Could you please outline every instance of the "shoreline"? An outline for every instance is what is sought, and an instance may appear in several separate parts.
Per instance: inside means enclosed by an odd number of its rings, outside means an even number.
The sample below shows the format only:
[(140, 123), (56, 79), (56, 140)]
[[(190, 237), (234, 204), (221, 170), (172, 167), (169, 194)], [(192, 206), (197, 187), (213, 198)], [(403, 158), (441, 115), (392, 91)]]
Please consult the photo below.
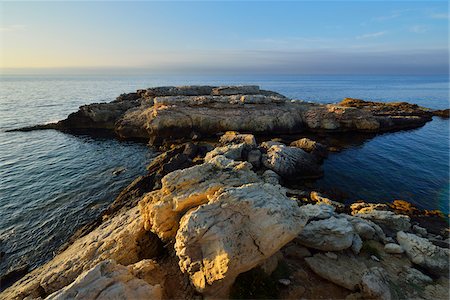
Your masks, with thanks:
[[(314, 177), (320, 176), (320, 165), (324, 158), (325, 153), (322, 149), (328, 147), (314, 141), (308, 140), (302, 141), (303, 148), (286, 144), (287, 145), (281, 144), (278, 140), (270, 142), (271, 141), (264, 142), (257, 144), (252, 134), (231, 133), (231, 132), (221, 135), (221, 142), (213, 146), (208, 146), (208, 144), (200, 142), (200, 141), (205, 134), (204, 129), (200, 134), (194, 130), (188, 134), (190, 140), (194, 140), (194, 143), (183, 144), (183, 140), (180, 141), (172, 138), (174, 130), (173, 129), (167, 130), (164, 126), (164, 122), (170, 122), (177, 121), (177, 119), (171, 120), (170, 115), (166, 116), (167, 120), (163, 119), (160, 121), (161, 127), (155, 129), (158, 134), (163, 133), (167, 133), (170, 138), (162, 143), (165, 148), (166, 152), (164, 152), (149, 165), (149, 174), (142, 177), (138, 178), (126, 188), (122, 192), (110, 206), (105, 213), (103, 213), (101, 217), (89, 225), (82, 228), (79, 235), (75, 234), (71, 239), (75, 244), (79, 240), (87, 237), (100, 228), (102, 224), (114, 222), (112, 220), (117, 219), (121, 215), (129, 213), (137, 204), (148, 193), (155, 193), (159, 188), (164, 187), (164, 182), (159, 181), (166, 176), (170, 176), (171, 173), (178, 172), (177, 170), (188, 168), (193, 168), (210, 164), (212, 163), (206, 161), (213, 159), (215, 156), (222, 156), (226, 159), (229, 159), (236, 162), (245, 161), (249, 162), (250, 166), (242, 167), (245, 171), (245, 168), (255, 169), (256, 171), (256, 177), (250, 181), (256, 181), (255, 184), (259, 181), (258, 176), (263, 176), (263, 170), (274, 170), (281, 175), (282, 181), (277, 183), (271, 179), (265, 184), (276, 186), (280, 184), (280, 189), (285, 189), (286, 184), (283, 184), (283, 179), (289, 181), (291, 178), (295, 180), (299, 178)], [(398, 116), (394, 115), (394, 120), (396, 119), (408, 120), (399, 127), (398, 124), (386, 122), (390, 119), (384, 115), (383, 115), (378, 119), (370, 116), (367, 111), (359, 111), (359, 108), (351, 108), (350, 113), (358, 112), (356, 115), (350, 115), (350, 119), (344, 119), (345, 122), (340, 123), (342, 119), (338, 119), (338, 123), (333, 122), (334, 115), (325, 114), (326, 120), (331, 120), (331, 123), (327, 121), (318, 127), (324, 126), (325, 131), (319, 129), (319, 132), (324, 132), (330, 130), (330, 126), (334, 127), (337, 123), (340, 126), (348, 126), (348, 122), (352, 122), (348, 128), (352, 128), (353, 130), (366, 132), (369, 127), (373, 131), (376, 129), (378, 131), (380, 127), (379, 126), (387, 126), (382, 128), (389, 128), (390, 125), (391, 130), (397, 130), (404, 126), (412, 128), (423, 125), (424, 120), (430, 120), (430, 112), (427, 112), (416, 106), (409, 114), (413, 113), (413, 118), (411, 119), (406, 118), (402, 115)], [(299, 199), (294, 200), (299, 203), (300, 207), (313, 203), (314, 209), (319, 209), (316, 207), (331, 209), (336, 212), (328, 213), (328, 218), (316, 216), (313, 217), (316, 221), (321, 220), (326, 220), (330, 218), (334, 218), (339, 211), (339, 216), (343, 212), (350, 213), (350, 207), (343, 208), (340, 204), (333, 201), (322, 195), (318, 195), (312, 196), (312, 193), (299, 193), (288, 188), (286, 191), (288, 196)], [(406, 204), (402, 203), (395, 211), (395, 214), (402, 213), (398, 215), (411, 215), (408, 217), (415, 217), (414, 221), (423, 226), (433, 235), (438, 235), (433, 227), (433, 226), (424, 225), (418, 221), (422, 217), (431, 218), (425, 214), (420, 212), (416, 209), (410, 207)], [(267, 110), (275, 108), (280, 105), (275, 102), (274, 106), (272, 102), (264, 103), (265, 99), (261, 98), (256, 101), (263, 101), (263, 103), (251, 103), (252, 109), (260, 105), (268, 105)], [(229, 293), (230, 284), (222, 286), (219, 279), (219, 288), (205, 286), (213, 290), (213, 296), (218, 291), (223, 291), (225, 288), (227, 291), (224, 295)], [(200, 288), (201, 284), (197, 282), (193, 278), (191, 273), (191, 278), (189, 279), (185, 278), (190, 285), (194, 284), (194, 285), (197, 290), (196, 294), (200, 290), (205, 294), (204, 288)], [(129, 129), (121, 129), (122, 134), (125, 132), (138, 132), (142, 129), (135, 127), (136, 123), (132, 122), (128, 123)], [(161, 232), (160, 233), (158, 228), (153, 228), (150, 232), (157, 233), (162, 240), (166, 239), (166, 235)], [(384, 207), (381, 209), (375, 208), (371, 213), (379, 211), (392, 211), (393, 207)], [(341, 114), (340, 108), (336, 106), (331, 106), (331, 113), (333, 114), (337, 111)], [(71, 246), (65, 247), (65, 251), (61, 251), (57, 257), (64, 254), (64, 253), (74, 247), (72, 243)], [(355, 119), (358, 120), (362, 116), (366, 117), (362, 123), (359, 121), (360, 127), (356, 126)], [(135, 101), (135, 95), (133, 95), (127, 98), (123, 95), (121, 99), (132, 99), (123, 101)], [(44, 295), (48, 295), (54, 288), (44, 288), (45, 292)], [(280, 249), (287, 245), (283, 242), (274, 247)], [(301, 232), (310, 221), (307, 222), (297, 230)], [(251, 263), (252, 267), (248, 270), (252, 270), (260, 264)], [(158, 238), (152, 239), (153, 243), (159, 244)], [(226, 275), (233, 280), (233, 276), (238, 276), (239, 273), (232, 275)], [(162, 294), (169, 293), (165, 288), (162, 288)], [(295, 129), (297, 125), (288, 124), (289, 127)], [(79, 270), (70, 276), (78, 275), (80, 274)], [(19, 289), (18, 287), (7, 290), (14, 293), (14, 289)], [(293, 160), (293, 165), (286, 164), (286, 158), (288, 163)], [(189, 103), (188, 106), (196, 106), (196, 103)], [(281, 161), (276, 160), (281, 156), (285, 158)], [(379, 122), (378, 123), (378, 127), (376, 128), (374, 120)], [(63, 287), (56, 281), (54, 285)], [(392, 216), (392, 213), (381, 213), (383, 214)], [(140, 109), (131, 112), (135, 117), (135, 113)], [(438, 227), (442, 227), (442, 223), (438, 222)], [(25, 281), (29, 280), (33, 281), (33, 278), (27, 278)], [(331, 250), (332, 251), (342, 251), (343, 249)], [(221, 171), (226, 173), (227, 167)], [(141, 209), (145, 207), (145, 205), (139, 205)], [(180, 254), (176, 250), (178, 258), (180, 258)], [(269, 258), (265, 254), (263, 260)], [(144, 103), (144, 108), (147, 109), (149, 108)], [(279, 253), (276, 251), (270, 250), (269, 252)], [(137, 255), (138, 260), (143, 257), (141, 256)], [(431, 215), (440, 218), (435, 214), (431, 213)], [(240, 87), (230, 87), (233, 89), (237, 89)], [(326, 106), (319, 106), (319, 110)], [(419, 115), (423, 113), (423, 120)], [(214, 156), (210, 153), (218, 152)], [(444, 239), (442, 239), (441, 247), (444, 243)], [(174, 147), (170, 150), (172, 142)], [(318, 205), (317, 202), (326, 203)], [(32, 271), (33, 275), (39, 273)], [(187, 269), (183, 272), (190, 273)], [(360, 288), (363, 293), (365, 288)], [(414, 109), (420, 109), (414, 113)], [(217, 135), (221, 132), (219, 131), (214, 134)], [(267, 155), (265, 159), (263, 159), (263, 155)], [(310, 198), (316, 198), (315, 202)], [(374, 207), (368, 204), (366, 207)], [(142, 212), (145, 221), (146, 216)], [(311, 107), (308, 105), (307, 109), (311, 109)], [(148, 244), (151, 242), (147, 241), (144, 243)], [(174, 253), (168, 255), (168, 256), (171, 257)], [(51, 261), (44, 266), (51, 264)], [(386, 108), (384, 104), (382, 110)], [(398, 109), (393, 112), (398, 113)], [(23, 284), (23, 280), (18, 282)], [(303, 107), (300, 111), (304, 112)], [(307, 199), (305, 202), (302, 197)], [(400, 109), (406, 109), (404, 106)], [(322, 111), (318, 111), (318, 113), (323, 113)], [(66, 123), (57, 123), (61, 125)], [(220, 164), (223, 162), (214, 162)], [(239, 184), (245, 183), (245, 180)], [(153, 226), (154, 225), (155, 221), (152, 221)], [(196, 137), (195, 134), (201, 135)], [(411, 107), (407, 107), (407, 109), (411, 109)], [(131, 121), (127, 118), (127, 122)], [(69, 124), (73, 124), (72, 120)], [(148, 135), (152, 136), (152, 132)], [(153, 138), (154, 141), (159, 140)], [(322, 215), (321, 211), (318, 215)], [(343, 253), (339, 252), (339, 256)], [(79, 263), (84, 264), (80, 260)], [(372, 275), (377, 273), (374, 271)], [(209, 295), (207, 291), (205, 295)], [(345, 114), (346, 109), (343, 109)], [(196, 142), (200, 145), (195, 145)], [(305, 151), (310, 148), (310, 151)], [(306, 247), (311, 250), (311, 247)], [(314, 256), (321, 253), (316, 253)], [(37, 268), (42, 270), (42, 267)], [(232, 107), (231, 110), (236, 109)], [(383, 122), (378, 121), (379, 120), (383, 120)], [(257, 159), (253, 156), (259, 157)], [(284, 194), (282, 191), (280, 195)], [(188, 290), (189, 290), (193, 287), (191, 286)], [(172, 99), (167, 101), (173, 101)], [(358, 104), (362, 104), (359, 101)], [(419, 116), (416, 116), (418, 112)], [(42, 129), (41, 127), (36, 129)], [(185, 134), (184, 130), (182, 134)], [(174, 136), (178, 136), (176, 133)], [(313, 155), (312, 152), (316, 152)], [(259, 172), (256, 170), (262, 170)], [(231, 185), (232, 188), (235, 185)], [(430, 217), (433, 219), (436, 217)], [(137, 226), (135, 223), (133, 226)], [(146, 230), (150, 230), (147, 227)], [(229, 263), (232, 263), (231, 259)], [(172, 262), (169, 264), (173, 264), (173, 260)], [(280, 279), (286, 279), (285, 277)], [(365, 121), (369, 120), (368, 123)], [(355, 255), (356, 253), (352, 250)], [(259, 151), (259, 154), (256, 152)], [(316, 109), (316, 107), (312, 108)], [(102, 125), (103, 127), (104, 121)], [(256, 135), (257, 139), (258, 135)], [(286, 156), (282, 156), (286, 154)], [(149, 256), (155, 255), (153, 254)], [(447, 247), (448, 249), (448, 242)]]

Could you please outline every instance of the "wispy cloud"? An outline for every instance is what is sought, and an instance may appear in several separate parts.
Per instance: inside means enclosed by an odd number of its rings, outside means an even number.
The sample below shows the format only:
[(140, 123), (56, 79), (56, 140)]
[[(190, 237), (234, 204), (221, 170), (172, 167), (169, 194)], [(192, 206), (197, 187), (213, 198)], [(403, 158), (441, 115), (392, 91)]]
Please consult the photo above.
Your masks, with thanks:
[(380, 32), (369, 33), (357, 36), (356, 39), (360, 39), (377, 38), (383, 36), (388, 32), (386, 31), (378, 31)]
[(399, 13), (391, 13), (393, 14), (382, 16), (376, 17), (371, 20), (375, 21), (379, 21), (380, 22), (393, 19), (400, 17), (402, 15)]
[(24, 25), (8, 25), (0, 27), (0, 32), (7, 32), (20, 31), (25, 29), (27, 27)]
[(435, 14), (431, 14), (430, 17), (433, 19), (449, 19), (449, 17), (448, 13), (433, 13)]
[(409, 28), (409, 31), (415, 33), (425, 33), (428, 29), (428, 27), (423, 25), (414, 25)]

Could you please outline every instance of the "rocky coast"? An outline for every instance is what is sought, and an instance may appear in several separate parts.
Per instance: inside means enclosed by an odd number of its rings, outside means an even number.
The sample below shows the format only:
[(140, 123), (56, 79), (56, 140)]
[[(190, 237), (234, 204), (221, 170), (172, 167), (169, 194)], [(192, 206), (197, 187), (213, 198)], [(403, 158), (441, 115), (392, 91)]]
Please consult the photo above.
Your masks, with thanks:
[(322, 177), (321, 163), (336, 146), (325, 143), (322, 136), (363, 133), (369, 138), (375, 134), (419, 127), (432, 120), (432, 116), (448, 117), (448, 111), (436, 111), (406, 103), (380, 103), (348, 98), (337, 104), (324, 105), (294, 100), (274, 92), (262, 90), (255, 86), (189, 86), (152, 88), (122, 95), (112, 102), (87, 105), (57, 123), (24, 128), (20, 130), (56, 129), (67, 132), (86, 132), (107, 131), (122, 139), (143, 139), (161, 152), (147, 167), (148, 173), (134, 180), (97, 219), (79, 229), (53, 259), (30, 272), (0, 294), (1, 299), (191, 299), (211, 298), (368, 299), (449, 299), (449, 233), (447, 219), (439, 211), (422, 211), (402, 200), (379, 204), (361, 202), (345, 205), (333, 197), (304, 186), (301, 181)]

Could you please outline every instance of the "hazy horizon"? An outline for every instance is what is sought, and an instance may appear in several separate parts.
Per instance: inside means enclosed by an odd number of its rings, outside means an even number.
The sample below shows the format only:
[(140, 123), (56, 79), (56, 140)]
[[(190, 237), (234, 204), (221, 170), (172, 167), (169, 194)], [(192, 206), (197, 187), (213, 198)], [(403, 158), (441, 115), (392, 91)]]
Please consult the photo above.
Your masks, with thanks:
[(0, 74), (111, 74), (259, 74), (292, 75), (449, 75), (448, 16), (448, 1), (406, 2), (365, 1), (229, 2), (194, 2), (150, 1), (146, 2), (27, 2), (2, 2), (0, 28), (1, 55)]

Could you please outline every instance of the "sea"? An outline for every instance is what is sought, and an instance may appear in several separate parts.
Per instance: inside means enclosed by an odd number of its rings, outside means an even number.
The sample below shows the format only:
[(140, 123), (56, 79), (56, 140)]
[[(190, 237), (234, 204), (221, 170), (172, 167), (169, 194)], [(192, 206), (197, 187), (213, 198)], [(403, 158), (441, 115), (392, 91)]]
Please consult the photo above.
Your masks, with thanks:
[[(145, 167), (157, 154), (144, 143), (120, 141), (110, 137), (67, 134), (53, 130), (22, 132), (5, 132), (11, 129), (57, 121), (62, 119), (82, 105), (97, 102), (108, 102), (115, 99), (119, 94), (156, 86), (177, 85), (210, 85), (255, 84), (264, 89), (276, 91), (294, 99), (323, 103), (336, 103), (347, 97), (376, 101), (404, 101), (435, 109), (449, 108), (449, 76), (253, 76), (229, 76), (107, 75), (0, 75), (0, 252), (0, 276), (24, 264), (32, 269), (51, 259), (55, 252), (77, 228), (96, 217), (134, 178), (145, 173)], [(319, 189), (338, 191), (348, 201), (363, 200), (373, 202), (388, 202), (399, 199), (411, 202), (421, 209), (438, 209), (449, 214), (449, 121), (436, 117), (432, 121), (417, 129), (382, 134), (347, 147), (342, 152), (331, 153), (324, 163), (324, 177), (314, 183)]]

